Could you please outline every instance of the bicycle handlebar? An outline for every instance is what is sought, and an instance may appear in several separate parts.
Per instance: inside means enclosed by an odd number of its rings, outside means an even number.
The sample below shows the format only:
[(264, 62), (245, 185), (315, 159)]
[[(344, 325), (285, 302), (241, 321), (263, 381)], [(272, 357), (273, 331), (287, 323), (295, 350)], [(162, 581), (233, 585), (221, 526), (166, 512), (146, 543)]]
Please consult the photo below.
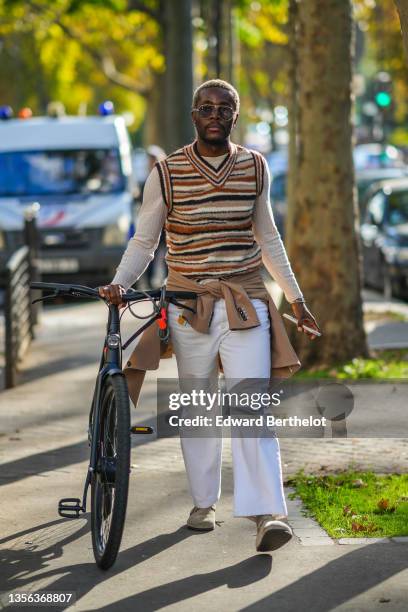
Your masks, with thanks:
[[(92, 297), (104, 300), (99, 294), (97, 289), (81, 285), (55, 283), (33, 282), (29, 284), (32, 289), (46, 290), (55, 291), (55, 297), (58, 295), (69, 295), (77, 297)], [(143, 292), (132, 290), (121, 295), (123, 302), (137, 301), (146, 299), (146, 294), (153, 299), (159, 299), (161, 296), (161, 289), (156, 289)], [(194, 299), (198, 296), (196, 293), (184, 291), (166, 291), (165, 296), (167, 298)]]

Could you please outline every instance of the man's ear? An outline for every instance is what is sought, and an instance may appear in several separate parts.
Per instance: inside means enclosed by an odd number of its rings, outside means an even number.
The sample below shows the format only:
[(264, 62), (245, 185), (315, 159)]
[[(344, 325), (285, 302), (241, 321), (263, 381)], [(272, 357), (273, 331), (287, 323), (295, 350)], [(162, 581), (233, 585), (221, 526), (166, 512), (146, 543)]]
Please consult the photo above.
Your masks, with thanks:
[(233, 122), (231, 130), (232, 129), (234, 129), (237, 123), (239, 115), (239, 112), (238, 115), (237, 113)]

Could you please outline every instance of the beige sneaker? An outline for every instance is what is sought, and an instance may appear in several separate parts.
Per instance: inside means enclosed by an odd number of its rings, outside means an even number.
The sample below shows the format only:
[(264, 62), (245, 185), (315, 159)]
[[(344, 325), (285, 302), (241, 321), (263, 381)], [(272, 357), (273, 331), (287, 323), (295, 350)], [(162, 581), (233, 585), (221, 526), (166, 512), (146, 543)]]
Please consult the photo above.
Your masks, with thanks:
[(259, 515), (255, 517), (255, 519), (257, 525), (256, 550), (260, 552), (275, 550), (287, 543), (292, 538), (293, 533), (286, 516), (281, 515)]
[(188, 519), (187, 520), (187, 526), (191, 529), (202, 531), (209, 531), (215, 529), (215, 510), (216, 506), (214, 505), (207, 508), (202, 508), (194, 507), (191, 511)]

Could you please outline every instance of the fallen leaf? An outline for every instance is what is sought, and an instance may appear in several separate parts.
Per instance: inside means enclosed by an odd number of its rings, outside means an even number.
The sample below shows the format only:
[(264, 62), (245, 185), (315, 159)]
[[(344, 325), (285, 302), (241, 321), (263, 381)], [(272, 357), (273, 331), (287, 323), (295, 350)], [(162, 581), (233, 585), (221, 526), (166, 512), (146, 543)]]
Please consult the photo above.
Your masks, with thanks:
[(377, 507), (381, 510), (387, 510), (389, 506), (389, 500), (384, 498), (383, 498), (377, 503)]
[(352, 531), (359, 532), (368, 532), (370, 533), (376, 530), (376, 526), (372, 523), (364, 525), (364, 524), (353, 521), (352, 524)]
[(353, 520), (352, 525), (352, 531), (356, 532), (360, 532), (365, 530), (365, 526), (360, 523), (354, 522)]

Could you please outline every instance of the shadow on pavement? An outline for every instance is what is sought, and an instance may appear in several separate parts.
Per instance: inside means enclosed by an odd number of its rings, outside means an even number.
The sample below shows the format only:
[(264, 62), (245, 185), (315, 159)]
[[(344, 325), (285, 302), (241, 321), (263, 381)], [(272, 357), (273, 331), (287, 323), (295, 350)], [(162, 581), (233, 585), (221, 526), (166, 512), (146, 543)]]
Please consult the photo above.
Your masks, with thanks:
[[(0, 476), (0, 486), (6, 485), (43, 472), (47, 472), (57, 470), (67, 466), (76, 464), (88, 460), (90, 451), (87, 440), (62, 447), (53, 450), (49, 450), (2, 464), (2, 473)], [(82, 488), (82, 479), (80, 486)], [(87, 473), (85, 468), (84, 473)]]
[[(78, 524), (77, 520), (61, 519), (6, 537), (3, 542), (13, 540), (23, 535), (30, 538), (30, 548), (24, 550), (13, 548), (1, 550), (0, 564), (3, 569), (1, 573), (0, 591), (23, 591), (38, 581), (41, 581), (41, 590), (67, 592), (72, 591), (76, 592), (77, 601), (83, 597), (99, 584), (160, 553), (189, 537), (199, 537), (203, 534), (196, 534), (185, 527), (180, 528), (174, 532), (160, 535), (121, 552), (116, 563), (112, 569), (106, 572), (100, 571), (94, 563), (81, 563), (69, 566), (61, 566), (50, 570), (46, 569), (50, 562), (62, 557), (64, 546), (80, 538), (89, 531), (88, 520), (79, 519), (83, 525), (78, 529), (71, 531)], [(44, 532), (45, 542), (50, 536), (50, 528), (56, 526), (60, 529), (69, 529), (70, 533), (58, 541), (40, 550), (35, 537), (37, 532)], [(55, 581), (47, 582), (55, 576)], [(50, 539), (56, 539), (53, 533)], [(86, 544), (83, 551), (86, 555)], [(48, 583), (44, 587), (44, 580)]]
[[(17, 590), (33, 581), (33, 573), (45, 568), (52, 562), (62, 557), (64, 547), (83, 536), (89, 531), (88, 520), (79, 518), (77, 522), (61, 518), (56, 520), (33, 527), (8, 536), (0, 540), (1, 547), (0, 552), (0, 592)], [(10, 548), (5, 548), (4, 544), (13, 542)], [(62, 568), (56, 571), (66, 571)]]
[(76, 369), (95, 363), (95, 380), (98, 373), (98, 359), (95, 355), (77, 354), (47, 361), (36, 366), (31, 366), (24, 369), (19, 373), (18, 384), (20, 386), (41, 378), (45, 378), (54, 374), (64, 373), (72, 369)]
[[(358, 547), (351, 552), (329, 562), (325, 566), (294, 581), (287, 586), (260, 600), (246, 607), (240, 608), (240, 612), (261, 612), (273, 610), (286, 611), (310, 609), (314, 612), (326, 612), (336, 609), (343, 604), (388, 580), (408, 567), (408, 558), (406, 552), (406, 545), (376, 543), (370, 545)], [(375, 605), (374, 594), (371, 604)], [(356, 605), (356, 609), (363, 609)], [(391, 604), (391, 609), (395, 609)]]
[[(176, 604), (186, 599), (192, 598), (225, 585), (229, 588), (240, 588), (248, 586), (267, 577), (272, 567), (272, 556), (265, 554), (258, 554), (233, 565), (210, 572), (204, 573), (199, 573), (155, 587), (105, 606), (103, 610), (110, 611), (143, 610), (143, 612), (153, 612), (169, 605)], [(190, 609), (194, 609), (193, 602)]]
[[(49, 563), (62, 557), (64, 547), (88, 533), (88, 521), (81, 519), (78, 529), (78, 521), (59, 519), (12, 535), (2, 540), (1, 544), (23, 537), (29, 547), (23, 550), (13, 547), (1, 551), (1, 591), (32, 589), (34, 583), (41, 582), (41, 590), (66, 592), (75, 590), (77, 602), (100, 584), (165, 551), (189, 537), (204, 537), (183, 527), (171, 533), (165, 533), (120, 552), (116, 565), (107, 572), (100, 571), (94, 563), (84, 563), (47, 569)], [(274, 610), (281, 612), (308, 608), (316, 612), (325, 612), (332, 610), (378, 585), (404, 570), (408, 565), (404, 545), (376, 543), (353, 550), (331, 561), (324, 566), (294, 581), (283, 588), (240, 610), (247, 612), (258, 612)], [(150, 588), (104, 606), (104, 610), (113, 611), (140, 610), (152, 612), (200, 595), (223, 586), (233, 589), (244, 588), (264, 579), (272, 572), (272, 556), (264, 554), (253, 556), (233, 565), (204, 573), (197, 573), (193, 568), (193, 573), (189, 576)], [(273, 590), (273, 573), (269, 588)], [(298, 549), (292, 548), (295, 556)]]
[[(0, 487), (41, 473), (60, 469), (80, 463), (89, 459), (90, 451), (88, 440), (84, 440), (79, 442), (52, 450), (48, 450), (25, 457), (1, 464)], [(156, 438), (149, 436), (135, 436), (132, 440), (132, 448), (154, 442)], [(143, 419), (143, 425), (149, 425), (156, 428), (156, 418)]]

